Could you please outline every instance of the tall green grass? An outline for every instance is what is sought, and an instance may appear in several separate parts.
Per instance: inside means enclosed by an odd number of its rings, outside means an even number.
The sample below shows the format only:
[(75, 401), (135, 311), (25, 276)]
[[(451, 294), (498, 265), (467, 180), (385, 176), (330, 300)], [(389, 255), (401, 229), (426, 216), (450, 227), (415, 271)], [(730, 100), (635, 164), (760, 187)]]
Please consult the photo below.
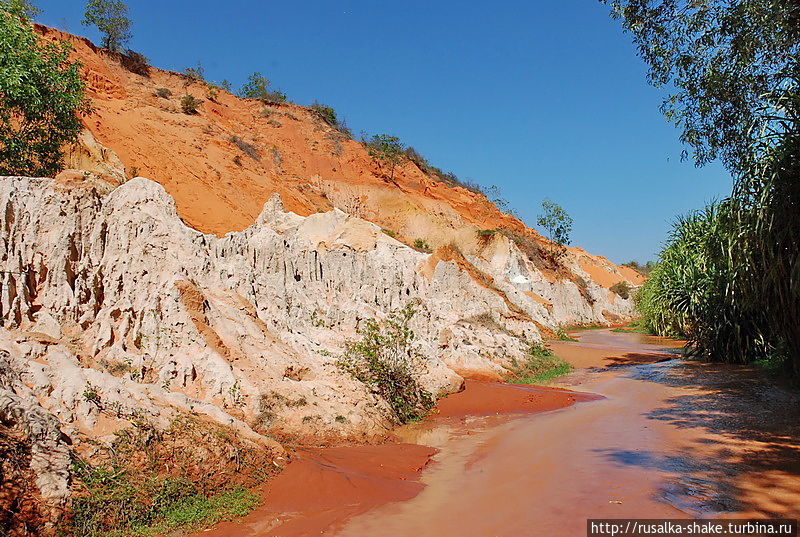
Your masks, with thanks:
[(509, 368), (511, 375), (507, 382), (519, 384), (543, 384), (568, 373), (572, 370), (572, 365), (556, 356), (544, 343), (532, 345), (528, 352), (528, 357), (525, 362), (520, 363), (515, 360)]
[(716, 203), (678, 219), (649, 279), (639, 291), (636, 300), (644, 327), (656, 334), (688, 339), (690, 353), (703, 358), (738, 363), (762, 362), (768, 359), (773, 368), (777, 365), (786, 375), (800, 377), (800, 134), (783, 133), (777, 138), (765, 137), (760, 147), (754, 148), (751, 165), (738, 178), (732, 195), (722, 202)]

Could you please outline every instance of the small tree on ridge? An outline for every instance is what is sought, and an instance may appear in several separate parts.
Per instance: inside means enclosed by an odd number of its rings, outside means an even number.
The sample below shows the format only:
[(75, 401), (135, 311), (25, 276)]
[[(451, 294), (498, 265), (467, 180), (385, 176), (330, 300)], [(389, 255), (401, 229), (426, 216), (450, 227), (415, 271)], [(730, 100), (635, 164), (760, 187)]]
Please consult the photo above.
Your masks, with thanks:
[(562, 207), (558, 204), (549, 200), (543, 200), (541, 205), (544, 212), (537, 217), (537, 224), (547, 230), (549, 239), (553, 242), (560, 246), (568, 245), (571, 241), (570, 236), (572, 230), (573, 220)]
[(81, 24), (96, 26), (103, 35), (102, 46), (114, 52), (121, 52), (125, 43), (132, 38), (131, 28), (132, 22), (128, 17), (128, 6), (120, 0), (89, 0), (86, 7), (85, 17)]
[(389, 179), (393, 182), (393, 176), (396, 166), (402, 162), (405, 157), (405, 147), (400, 141), (398, 137), (385, 134), (372, 135), (372, 138), (365, 142), (367, 146), (369, 155), (380, 163), (389, 165), (390, 176)]

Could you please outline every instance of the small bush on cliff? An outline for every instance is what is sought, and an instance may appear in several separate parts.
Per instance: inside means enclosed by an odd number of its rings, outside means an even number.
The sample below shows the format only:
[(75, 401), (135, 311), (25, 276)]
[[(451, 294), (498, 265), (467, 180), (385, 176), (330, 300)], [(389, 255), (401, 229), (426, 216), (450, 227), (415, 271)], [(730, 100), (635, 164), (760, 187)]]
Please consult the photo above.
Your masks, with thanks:
[(621, 280), (610, 287), (609, 290), (613, 292), (619, 296), (624, 299), (629, 299), (631, 292), (631, 288), (627, 281)]
[(270, 81), (259, 72), (255, 72), (248, 77), (247, 81), (242, 87), (239, 93), (240, 97), (260, 100), (268, 102), (281, 103), (288, 101), (286, 95), (282, 92), (270, 89)]
[(318, 116), (330, 126), (336, 126), (338, 123), (338, 118), (335, 109), (329, 106), (317, 102), (313, 102), (309, 107), (311, 109), (316, 112)]
[(260, 155), (256, 147), (240, 138), (240, 137), (234, 135), (234, 136), (229, 137), (229, 141), (235, 144), (240, 150), (246, 154), (251, 158), (256, 161), (260, 161)]
[(188, 67), (184, 69), (184, 75), (193, 81), (205, 82), (205, 75), (204, 68), (199, 61), (194, 67)]
[(434, 397), (421, 387), (417, 380), (420, 366), (420, 357), (413, 345), (415, 336), (409, 325), (415, 311), (410, 305), (401, 310), (394, 312), (383, 323), (370, 318), (358, 331), (360, 340), (345, 342), (345, 354), (337, 360), (337, 366), (371, 388), (389, 404), (397, 419), (402, 423), (422, 417), (434, 404)]
[(203, 101), (189, 94), (187, 94), (182, 97), (181, 102), (181, 108), (184, 113), (190, 115), (198, 113), (198, 107)]
[(314, 101), (309, 107), (312, 110), (329, 126), (335, 129), (347, 139), (352, 139), (352, 133), (344, 120), (339, 117), (335, 109), (329, 106)]
[(423, 252), (428, 253), (433, 252), (430, 246), (426, 240), (418, 238), (419, 239), (415, 239), (413, 246), (416, 249)]
[(0, 96), (0, 175), (52, 176), (62, 169), (63, 151), (64, 144), (74, 141), (82, 128), (78, 115), (89, 111), (89, 105), (84, 93), (84, 82), (80, 79), (79, 64), (69, 59), (71, 48), (66, 42), (46, 43), (36, 35), (30, 22), (25, 18), (26, 7), (18, 2), (0, 2)]

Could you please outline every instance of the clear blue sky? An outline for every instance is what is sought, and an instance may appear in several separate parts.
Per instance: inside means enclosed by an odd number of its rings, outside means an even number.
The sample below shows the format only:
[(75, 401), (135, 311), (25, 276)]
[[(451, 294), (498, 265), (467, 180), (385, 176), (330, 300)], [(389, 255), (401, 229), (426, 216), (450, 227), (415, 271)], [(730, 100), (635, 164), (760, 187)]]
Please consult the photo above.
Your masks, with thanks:
[[(174, 0), (162, 1), (129, 0), (130, 16), (134, 22), (132, 48), (146, 55), (154, 66), (180, 71), (201, 61), (209, 80), (229, 79), (237, 88), (250, 72), (260, 71), (295, 102), (305, 105), (315, 100), (334, 106), (355, 132), (392, 133), (413, 146), (437, 166), (483, 185), (497, 185), (529, 226), (534, 224), (543, 197), (559, 202), (575, 219), (573, 243), (618, 262), (654, 259), (674, 216), (729, 193), (731, 178), (719, 165), (699, 169), (680, 161), (679, 133), (657, 111), (664, 93), (645, 83), (645, 65), (636, 55), (630, 39), (608, 15), (608, 8), (595, 0), (477, 2), (446, 0), (408, 0), (404, 2), (310, 0), (297, 2)], [(43, 12), (38, 21), (99, 41), (97, 32), (80, 24), (85, 3), (81, 0), (35, 0)]]

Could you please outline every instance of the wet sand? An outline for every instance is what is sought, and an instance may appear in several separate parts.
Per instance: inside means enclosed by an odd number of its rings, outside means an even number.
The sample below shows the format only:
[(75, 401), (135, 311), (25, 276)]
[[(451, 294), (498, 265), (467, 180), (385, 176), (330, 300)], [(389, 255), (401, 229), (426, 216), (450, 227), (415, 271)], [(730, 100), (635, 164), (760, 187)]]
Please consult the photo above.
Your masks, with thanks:
[(674, 358), (678, 343), (636, 334), (597, 330), (577, 334), (581, 341), (552, 343), (557, 355), (576, 365), (576, 371), (562, 378), (557, 389), (471, 382), (465, 391), (442, 400), (432, 418), (400, 428), (396, 445), (332, 448), (302, 455), (269, 485), (265, 505), (240, 524), (227, 524), (202, 535), (249, 536), (331, 535), (360, 537), (453, 536), (584, 536), (586, 518), (680, 518), (729, 516), (800, 517), (800, 397), (796, 391), (776, 387), (756, 371), (732, 366), (687, 362)]
[(382, 505), (413, 499), (426, 487), (420, 480), (421, 473), (438, 452), (431, 442), (403, 441), (403, 436), (416, 437), (416, 430), (423, 430), (434, 424), (462, 429), (465, 435), (471, 435), (476, 427), (472, 420), (481, 417), (486, 420), (507, 421), (514, 416), (548, 411), (566, 407), (578, 402), (596, 400), (597, 396), (564, 389), (467, 380), (463, 391), (441, 399), (423, 425), (416, 424), (397, 430), (396, 441), (380, 445), (346, 446), (299, 450), (283, 472), (269, 481), (262, 491), (264, 505), (241, 521), (223, 523), (201, 534), (205, 537), (298, 537), (310, 535), (331, 534), (348, 520)]

